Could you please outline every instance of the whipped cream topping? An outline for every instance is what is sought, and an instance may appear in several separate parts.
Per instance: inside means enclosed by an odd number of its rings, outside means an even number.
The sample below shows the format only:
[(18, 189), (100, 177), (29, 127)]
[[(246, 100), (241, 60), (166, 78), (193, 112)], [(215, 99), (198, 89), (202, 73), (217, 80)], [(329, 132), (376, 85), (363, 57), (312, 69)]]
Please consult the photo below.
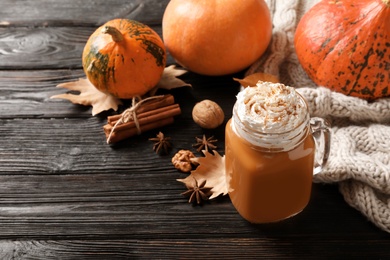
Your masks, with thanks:
[[(235, 131), (252, 143), (268, 148), (278, 148), (280, 147), (287, 148), (302, 139), (302, 135), (307, 133), (304, 130), (309, 117), (306, 104), (302, 97), (297, 93), (293, 87), (285, 86), (284, 84), (259, 81), (255, 87), (248, 87), (241, 91), (237, 96), (237, 101), (235, 105), (233, 120), (240, 121), (240, 124), (251, 130), (250, 132), (246, 131), (241, 131), (236, 127)], [(261, 133), (261, 138), (252, 135), (251, 133)]]
[(306, 119), (307, 109), (304, 102), (294, 88), (278, 83), (260, 82), (254, 87), (247, 87), (237, 95), (237, 110), (238, 116), (243, 123), (251, 126), (259, 131), (266, 133), (282, 133), (294, 129)]

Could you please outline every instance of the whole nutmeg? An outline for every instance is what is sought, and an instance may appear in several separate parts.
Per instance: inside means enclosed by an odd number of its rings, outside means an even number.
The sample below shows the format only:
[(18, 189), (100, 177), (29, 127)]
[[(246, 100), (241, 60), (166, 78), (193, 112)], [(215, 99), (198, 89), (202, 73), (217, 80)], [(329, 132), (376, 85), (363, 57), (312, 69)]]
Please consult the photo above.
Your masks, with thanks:
[(193, 108), (192, 112), (192, 116), (195, 123), (199, 125), (201, 127), (207, 129), (213, 129), (219, 126), (223, 123), (224, 119), (224, 113), (220, 106), (216, 103), (214, 101), (208, 100), (207, 99), (197, 103)]

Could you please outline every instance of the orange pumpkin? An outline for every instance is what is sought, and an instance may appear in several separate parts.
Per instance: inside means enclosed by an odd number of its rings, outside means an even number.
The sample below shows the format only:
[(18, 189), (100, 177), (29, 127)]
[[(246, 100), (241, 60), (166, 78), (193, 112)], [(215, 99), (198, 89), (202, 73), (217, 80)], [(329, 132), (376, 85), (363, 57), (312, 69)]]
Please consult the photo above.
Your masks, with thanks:
[(295, 47), (298, 58), (303, 68), (316, 84), (324, 86), (341, 93), (370, 100), (390, 95), (390, 0), (355, 0), (331, 1), (325, 0), (312, 7), (302, 18), (297, 27), (295, 38)]
[(257, 60), (265, 51), (271, 39), (272, 25), (269, 9), (263, 0), (228, 0), (224, 1), (216, 0), (171, 0), (167, 6), (164, 13), (162, 25), (163, 29), (163, 38), (167, 49), (175, 60), (178, 63), (189, 70), (200, 74), (209, 75), (223, 75), (237, 72), (247, 67)]
[(166, 64), (166, 52), (165, 47), (159, 35), (149, 27), (136, 21), (124, 19), (116, 19), (108, 22), (97, 29), (89, 38), (85, 46), (82, 57), (83, 67), (89, 81), (99, 90), (117, 97), (125, 99), (143, 95), (153, 88), (159, 82)]

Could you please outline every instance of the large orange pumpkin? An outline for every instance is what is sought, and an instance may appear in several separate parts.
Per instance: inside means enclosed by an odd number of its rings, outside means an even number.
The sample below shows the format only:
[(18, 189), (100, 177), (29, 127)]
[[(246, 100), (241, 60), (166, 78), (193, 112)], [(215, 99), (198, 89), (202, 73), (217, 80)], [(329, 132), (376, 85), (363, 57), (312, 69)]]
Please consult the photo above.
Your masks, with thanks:
[(271, 39), (272, 25), (269, 9), (263, 0), (171, 0), (167, 6), (162, 21), (164, 43), (172, 56), (179, 64), (196, 73), (207, 75), (223, 75), (237, 72), (249, 66), (261, 56), (265, 51)]
[(91, 35), (86, 44), (84, 49), (82, 58), (84, 70), (90, 82), (100, 91), (111, 94), (119, 98), (127, 99), (136, 96), (144, 95), (158, 83), (161, 77), (166, 64), (166, 52), (165, 47), (159, 35), (149, 27), (136, 21), (124, 19), (116, 19), (108, 22), (100, 27)]
[(390, 0), (355, 0), (331, 1), (325, 0), (312, 7), (303, 17), (297, 27), (295, 38), (295, 47), (298, 58), (303, 68), (316, 83), (342, 93), (371, 100), (390, 95)]

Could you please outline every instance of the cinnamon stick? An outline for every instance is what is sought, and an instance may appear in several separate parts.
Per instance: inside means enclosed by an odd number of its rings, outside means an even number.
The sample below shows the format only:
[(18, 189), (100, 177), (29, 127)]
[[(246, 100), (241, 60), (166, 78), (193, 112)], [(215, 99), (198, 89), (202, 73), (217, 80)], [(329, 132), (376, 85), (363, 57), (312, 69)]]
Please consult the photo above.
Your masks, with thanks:
[[(129, 138), (138, 134), (138, 132), (137, 128), (133, 127), (122, 131), (114, 131), (111, 135), (109, 140), (107, 140), (109, 144), (115, 143), (125, 139)], [(143, 132), (147, 131), (167, 125), (171, 124), (175, 121), (173, 117), (167, 117), (169, 118), (162, 119), (156, 122), (148, 123), (150, 124), (145, 124), (141, 126), (141, 131)], [(110, 128), (107, 128), (106, 130), (105, 128), (106, 138), (108, 138), (109, 132), (112, 130), (107, 130)], [(107, 135), (107, 131), (109, 131), (108, 133)]]
[[(149, 117), (154, 115), (168, 112), (176, 108), (180, 108), (178, 104), (174, 104), (164, 107), (163, 107), (148, 111), (138, 114), (137, 113), (137, 118), (140, 123), (141, 119)], [(132, 127), (135, 127), (135, 122), (133, 121), (129, 121), (131, 122), (123, 123), (117, 126), (119, 131), (120, 127), (119, 129), (120, 126), (128, 125)], [(107, 123), (109, 124), (113, 126), (114, 126), (120, 118), (118, 118), (118, 120), (113, 120), (117, 118), (113, 118)]]
[(139, 126), (139, 130), (133, 118), (127, 122), (117, 122), (121, 120), (123, 115), (108, 116), (108, 122), (103, 128), (107, 139), (107, 143), (114, 143), (133, 136), (145, 131), (150, 130), (174, 123), (174, 116), (180, 115), (181, 110), (178, 104), (174, 104), (174, 97), (171, 95), (166, 95), (161, 98), (158, 98), (145, 101), (140, 107), (136, 109), (136, 119)]
[[(140, 127), (141, 132), (143, 132), (143, 128), (142, 130), (143, 125), (152, 123), (157, 122), (162, 119), (175, 116), (180, 114), (181, 112), (179, 105), (175, 104), (170, 106), (169, 105), (168, 109), (158, 109), (158, 111), (164, 110), (166, 111), (156, 113), (152, 113), (155, 111), (146, 112), (137, 116)], [(126, 131), (132, 128), (136, 130), (136, 125), (134, 121), (130, 121), (126, 123), (119, 124), (115, 127), (115, 131), (118, 132), (122, 131)], [(103, 127), (107, 138), (110, 133), (113, 127), (115, 126), (116, 122), (114, 123), (115, 122), (107, 124)]]
[[(146, 102), (135, 111), (138, 114), (156, 109), (162, 107), (168, 106), (174, 104), (174, 97), (170, 94), (166, 94), (168, 95), (165, 95), (160, 98), (151, 100)], [(120, 115), (115, 115), (107, 117), (108, 123), (119, 120), (121, 118), (122, 114), (118, 114)]]

